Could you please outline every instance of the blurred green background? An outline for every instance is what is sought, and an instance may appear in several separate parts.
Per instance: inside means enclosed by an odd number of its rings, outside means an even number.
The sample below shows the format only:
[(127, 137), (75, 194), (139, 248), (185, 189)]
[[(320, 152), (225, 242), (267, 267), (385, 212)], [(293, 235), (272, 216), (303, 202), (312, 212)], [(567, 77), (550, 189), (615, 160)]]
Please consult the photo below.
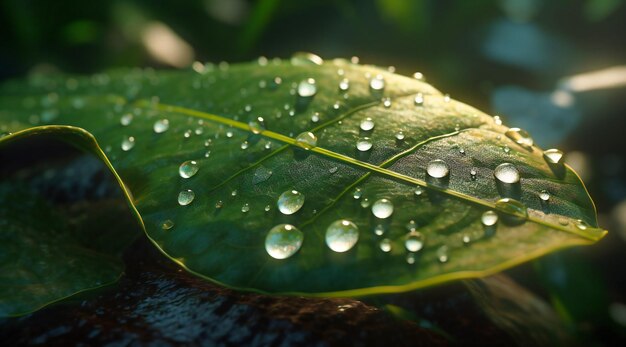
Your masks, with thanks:
[(423, 73), (427, 81), (453, 97), (493, 114), (500, 114), (507, 125), (526, 128), (542, 148), (559, 147), (568, 153), (567, 160), (583, 177), (598, 208), (600, 224), (611, 233), (596, 246), (565, 252), (537, 263), (527, 283), (541, 294), (550, 299), (573, 329), (595, 341), (626, 337), (626, 253), (626, 3), (621, 0), (482, 0), (460, 1), (430, 0), (259, 0), (196, 0), (72, 1), (2, 0), (0, 8), (0, 80), (40, 73), (91, 73), (118, 67), (180, 68), (189, 66), (193, 61), (234, 62), (254, 60), (259, 56), (287, 58), (296, 51), (311, 51), (325, 58), (357, 56), (362, 63), (393, 67), (401, 74)]

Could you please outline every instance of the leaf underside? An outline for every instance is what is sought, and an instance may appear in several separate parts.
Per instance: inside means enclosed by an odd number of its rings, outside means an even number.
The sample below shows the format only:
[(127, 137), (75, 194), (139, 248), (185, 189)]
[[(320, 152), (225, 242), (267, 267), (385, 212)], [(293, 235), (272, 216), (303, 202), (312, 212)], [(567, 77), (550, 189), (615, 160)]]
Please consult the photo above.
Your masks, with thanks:
[[(503, 134), (509, 128), (495, 123), (493, 117), (445, 96), (425, 82), (337, 59), (317, 66), (299, 59), (223, 66), (206, 65), (187, 71), (125, 70), (85, 77), (36, 78), (0, 85), (0, 130), (12, 134), (0, 139), (0, 147), (16, 139), (43, 133), (53, 134), (101, 157), (120, 178), (132, 208), (136, 210), (148, 237), (163, 253), (195, 274), (231, 287), (262, 292), (311, 295), (348, 296), (404, 291), (456, 279), (488, 275), (563, 247), (593, 243), (606, 233), (597, 226), (594, 206), (580, 179), (568, 166), (548, 166), (537, 146), (526, 150)], [(268, 229), (283, 223), (295, 225), (305, 236), (301, 249), (289, 259), (277, 260), (267, 255), (264, 244)], [(331, 222), (347, 218), (359, 227), (359, 241), (346, 253), (335, 253), (325, 245), (325, 232)], [(500, 198), (509, 196), (527, 205), (529, 218), (515, 221), (502, 210), (496, 228), (485, 231), (480, 218)], [(493, 169), (505, 161), (514, 164), (522, 174), (520, 184), (504, 188), (495, 183)], [(279, 194), (294, 189), (306, 196), (304, 206), (293, 215), (284, 215), (276, 208)], [(410, 220), (425, 237), (425, 247), (415, 254), (413, 265), (408, 263), (404, 242)], [(428, 181), (425, 167), (430, 160), (443, 159), (450, 167), (449, 179), (439, 182)], [(371, 203), (384, 197), (394, 204), (394, 214), (381, 221), (372, 215)], [(316, 80), (317, 93), (308, 99), (297, 96), (297, 84), (310, 77)], [(316, 147), (306, 151), (293, 139), (303, 131), (312, 131), (318, 138)], [(200, 169), (192, 178), (180, 178), (179, 165), (188, 160), (196, 160)], [(189, 188), (196, 197), (187, 207), (177, 203), (178, 193)], [(379, 74), (385, 78), (384, 91), (371, 90), (368, 79)], [(266, 128), (258, 135), (247, 124), (261, 116)], [(371, 140), (372, 149), (361, 153), (354, 145), (365, 136)], [(168, 119), (169, 130), (158, 134), (152, 129), (156, 121)], [(364, 133), (358, 125), (368, 116), (376, 123), (372, 130)], [(127, 137), (134, 137), (134, 146), (125, 152), (120, 146)], [(545, 189), (551, 195), (549, 203), (543, 205), (537, 195)], [(391, 252), (380, 251), (380, 240), (389, 239)], [(351, 82), (348, 91), (341, 91), (337, 85), (345, 78)], [(416, 94), (423, 94), (423, 105), (414, 104)], [(385, 232), (380, 237), (373, 231), (381, 224)], [(356, 187), (363, 193), (359, 200), (352, 197)], [(414, 194), (418, 186), (426, 187), (420, 196)], [(406, 136), (401, 141), (395, 137), (400, 130)], [(578, 228), (576, 220), (582, 220), (587, 228)], [(168, 220), (174, 224), (170, 229), (162, 227)], [(381, 100), (388, 97), (392, 106), (388, 107)], [(477, 173), (474, 180), (469, 173), (473, 167)]]

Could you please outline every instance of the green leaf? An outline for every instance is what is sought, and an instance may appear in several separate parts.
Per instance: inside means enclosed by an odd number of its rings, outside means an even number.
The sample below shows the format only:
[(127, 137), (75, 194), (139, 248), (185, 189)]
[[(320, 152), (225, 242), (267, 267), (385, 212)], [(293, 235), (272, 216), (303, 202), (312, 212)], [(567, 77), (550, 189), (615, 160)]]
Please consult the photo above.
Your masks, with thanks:
[[(343, 60), (323, 62), (316, 56), (300, 55), (286, 61), (260, 59), (258, 63), (219, 66), (197, 64), (189, 71), (126, 70), (85, 77), (34, 78), (26, 83), (18, 81), (0, 86), (0, 118), (5, 132), (16, 132), (0, 141), (39, 131), (84, 133), (77, 126), (93, 134), (123, 182), (130, 202), (137, 210), (147, 235), (162, 252), (190, 271), (211, 280), (232, 287), (263, 292), (335, 296), (347, 296), (404, 291), (458, 279), (491, 274), (564, 247), (594, 243), (606, 233), (597, 226), (594, 206), (578, 176), (568, 166), (547, 164), (539, 147), (522, 147), (504, 134), (508, 129), (488, 115), (444, 95), (426, 83), (370, 66), (355, 65)], [(291, 224), (303, 232), (303, 245), (292, 257), (280, 260), (269, 257), (264, 245), (268, 231), (279, 224)], [(358, 243), (346, 253), (333, 252), (325, 243), (325, 233), (331, 222), (346, 219), (358, 226)], [(295, 189), (305, 197), (304, 204), (295, 214), (283, 215), (276, 206), (280, 195)], [(424, 246), (408, 264), (404, 243), (412, 220), (425, 238)], [(493, 170), (505, 161), (516, 166), (521, 175), (521, 184), (497, 185)], [(433, 159), (444, 160), (451, 168), (448, 180), (427, 179), (426, 166)], [(377, 220), (370, 211), (374, 201), (385, 198), (395, 206), (391, 217)], [(315, 78), (316, 94), (310, 98), (297, 96), (298, 83)], [(179, 176), (179, 165), (188, 160), (196, 160), (199, 171), (189, 179)], [(480, 217), (487, 210), (498, 210), (499, 223), (485, 231)], [(316, 147), (294, 140), (303, 131), (312, 131), (318, 138)], [(179, 192), (194, 191), (194, 200), (182, 207), (178, 202)], [(356, 149), (356, 142), (367, 136), (373, 147), (364, 153)], [(527, 209), (495, 202), (506, 196), (521, 201)], [(384, 90), (371, 89), (370, 80), (379, 74), (384, 80)], [(369, 116), (376, 125), (369, 131), (359, 130), (360, 122)], [(548, 204), (542, 204), (537, 195), (545, 189), (551, 193)], [(155, 132), (154, 127), (161, 120), (168, 120), (168, 131)], [(93, 152), (101, 153), (95, 144), (86, 140), (77, 142)], [(382, 252), (380, 245), (382, 239), (389, 239), (390, 252)], [(343, 91), (338, 87), (343, 78), (349, 80), (349, 90)], [(57, 124), (53, 126), (22, 130), (40, 124)], [(260, 116), (264, 121), (264, 129), (254, 123)], [(423, 96), (424, 104), (416, 105), (416, 95)], [(417, 186), (426, 187), (420, 196), (415, 194)], [(352, 196), (357, 187), (362, 195), (357, 200)], [(380, 237), (375, 232), (379, 225), (385, 232)], [(469, 174), (473, 167), (477, 171), (475, 179)], [(404, 139), (395, 138), (401, 130)]]

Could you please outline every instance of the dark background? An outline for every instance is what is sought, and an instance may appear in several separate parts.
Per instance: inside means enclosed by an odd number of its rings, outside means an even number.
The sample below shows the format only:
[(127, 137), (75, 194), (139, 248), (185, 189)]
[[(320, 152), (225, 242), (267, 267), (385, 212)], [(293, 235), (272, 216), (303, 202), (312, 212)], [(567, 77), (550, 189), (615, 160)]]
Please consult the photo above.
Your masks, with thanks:
[[(601, 335), (625, 338), (626, 317), (626, 136), (626, 2), (619, 0), (503, 0), (499, 1), (373, 0), (364, 1), (280, 0), (198, 0), (70, 1), (5, 0), (0, 2), (0, 81), (40, 73), (91, 73), (119, 67), (143, 67), (172, 68), (189, 66), (192, 61), (235, 62), (254, 60), (259, 56), (287, 58), (296, 51), (311, 51), (325, 58), (358, 56), (361, 63), (395, 67), (400, 74), (423, 73), (427, 81), (453, 97), (492, 114), (499, 114), (508, 126), (519, 126), (529, 131), (542, 148), (558, 147), (567, 153), (566, 161), (583, 177), (598, 208), (600, 225), (611, 232), (595, 246), (569, 251), (546, 259), (521, 272), (526, 285), (553, 303), (566, 306), (556, 311), (576, 330), (594, 342), (604, 340)], [(605, 71), (604, 75), (589, 75), (579, 84), (571, 83), (572, 77), (596, 71)], [(569, 274), (564, 284), (554, 277), (563, 272)], [(164, 49), (159, 54), (150, 48), (155, 44)], [(168, 37), (175, 43), (167, 48)]]

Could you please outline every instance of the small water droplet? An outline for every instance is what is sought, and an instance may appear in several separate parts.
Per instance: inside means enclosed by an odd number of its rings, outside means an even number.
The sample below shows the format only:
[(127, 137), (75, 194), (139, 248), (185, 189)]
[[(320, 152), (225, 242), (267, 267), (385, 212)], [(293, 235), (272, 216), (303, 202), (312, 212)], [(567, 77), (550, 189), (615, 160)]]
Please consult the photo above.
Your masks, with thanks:
[(236, 189), (232, 191), (231, 192), (231, 196), (237, 196), (238, 192)]
[(222, 200), (218, 200), (215, 204), (215, 208), (217, 209), (221, 209), (223, 207), (223, 203), (224, 204)]
[(476, 168), (472, 168), (471, 170), (470, 168), (470, 176), (472, 180), (476, 180), (477, 176), (477, 170)]
[(544, 159), (549, 163), (552, 164), (559, 164), (561, 160), (563, 157), (563, 152), (557, 149), (548, 149), (543, 152)]
[(185, 178), (189, 178), (193, 176), (198, 172), (199, 168), (197, 162), (193, 160), (189, 160), (182, 163), (179, 167), (179, 173), (180, 177)]
[(385, 87), (385, 81), (382, 75), (378, 74), (380, 75), (376, 75), (374, 78), (370, 79), (370, 88), (375, 91), (380, 91), (384, 89)]
[(442, 160), (438, 159), (429, 162), (427, 166), (427, 171), (428, 175), (434, 178), (439, 179), (447, 177), (449, 174), (449, 167), (447, 163)]
[(315, 123), (319, 122), (320, 116), (319, 118), (320, 114), (317, 112), (316, 112), (311, 116), (311, 120), (314, 124)]
[(498, 221), (498, 216), (495, 212), (490, 210), (483, 213), (481, 217), (481, 222), (483, 226), (487, 226), (487, 227), (495, 225)]
[(192, 190), (188, 189), (187, 190), (183, 190), (179, 193), (178, 198), (178, 202), (181, 206), (185, 206), (190, 204), (194, 199), (195, 198), (195, 194)]
[(243, 141), (240, 146), (241, 149), (244, 150), (248, 148), (249, 146), (249, 145), (248, 141)]
[(385, 229), (384, 225), (380, 224), (378, 224), (374, 227), (374, 231), (375, 235), (380, 236), (381, 236), (385, 233)]
[(422, 93), (418, 93), (415, 97), (414, 100), (414, 104), (417, 106), (423, 106), (424, 102), (424, 98)]
[(550, 199), (550, 195), (548, 191), (546, 190), (542, 190), (539, 194), (539, 198), (544, 202), (546, 202)]
[(363, 137), (357, 141), (356, 147), (359, 151), (364, 152), (368, 151), (372, 148), (373, 144), (372, 143), (368, 137)]
[(389, 108), (393, 105), (392, 104), (391, 98), (387, 97), (383, 98), (382, 100), (384, 108)]
[(193, 132), (191, 132), (193, 131), (189, 129), (185, 131), (183, 135), (185, 139), (186, 138), (190, 138)]
[(534, 142), (531, 136), (526, 131), (519, 128), (509, 128), (505, 133), (505, 135), (518, 144), (523, 147), (527, 149), (531, 149)]
[(211, 153), (210, 149), (209, 151), (206, 151), (204, 155), (205, 158), (209, 158)]
[(345, 252), (349, 250), (357, 243), (359, 236), (358, 227), (353, 222), (346, 220), (337, 220), (329, 225), (326, 231), (325, 239), (328, 247), (335, 252)]
[(349, 85), (349, 80), (344, 78), (344, 79), (341, 80), (339, 84), (339, 89), (342, 91), (347, 91), (349, 89), (350, 83)]
[(332, 167), (328, 169), (329, 173), (333, 174), (337, 172), (338, 168), (339, 167), (334, 166), (336, 167)]
[(309, 98), (307, 97), (312, 97), (316, 94), (317, 90), (316, 83), (315, 79), (311, 78), (301, 81), (298, 85), (297, 92), (300, 97)]
[(386, 239), (381, 240), (379, 244), (381, 251), (386, 252), (384, 253), (390, 252), (392, 247), (391, 242), (390, 240), (385, 238)]
[(520, 180), (520, 174), (517, 168), (513, 164), (509, 163), (504, 163), (499, 165), (498, 165), (494, 171), (494, 175), (497, 180), (503, 183), (510, 184), (517, 184)]
[(121, 149), (124, 151), (130, 151), (135, 145), (135, 138), (131, 136), (130, 136), (122, 140), (121, 147)]
[(451, 99), (449, 94), (445, 94), (444, 96), (444, 100), (443, 98), (444, 102), (448, 103), (449, 102), (450, 102)]
[(508, 198), (504, 198), (499, 200), (495, 204), (495, 208), (499, 211), (501, 211), (505, 213), (522, 219), (527, 219), (528, 215), (527, 207), (521, 202), (513, 199)]
[(414, 192), (416, 196), (421, 196), (423, 193), (423, 188), (419, 186), (417, 187), (416, 187)]
[(131, 123), (133, 119), (133, 115), (130, 113), (128, 113), (121, 116), (120, 120), (120, 124), (123, 126), (127, 126)]
[(361, 207), (364, 208), (368, 208), (370, 206), (370, 202), (368, 198), (364, 198), (361, 202)]
[(172, 220), (168, 219), (164, 221), (163, 221), (161, 225), (162, 230), (169, 230), (174, 227), (174, 222)]
[(406, 235), (405, 242), (405, 248), (410, 252), (417, 252), (419, 251), (423, 248), (425, 239), (424, 235), (422, 233), (415, 231), (411, 231)]
[(305, 201), (305, 196), (299, 192), (295, 190), (289, 190), (282, 193), (279, 197), (277, 201), (277, 206), (281, 213), (286, 215), (290, 215), (296, 213), (303, 205)]
[(234, 134), (233, 131), (229, 130), (226, 132), (226, 137), (228, 138), (232, 138)]
[(444, 245), (437, 249), (437, 258), (440, 263), (446, 263), (449, 259), (448, 251), (449, 252), (448, 246)]
[(267, 150), (271, 149), (272, 145), (272, 143), (268, 141), (268, 142), (265, 143), (264, 148)]
[(394, 208), (394, 207), (391, 201), (387, 199), (383, 198), (378, 200), (372, 205), (372, 209), (371, 209), (374, 216), (381, 219), (385, 219), (389, 217), (393, 214)]
[(413, 78), (417, 79), (418, 80), (423, 80), (424, 78), (423, 74), (420, 72), (416, 72), (413, 74)]
[(502, 125), (502, 121), (500, 117), (496, 115), (496, 116), (493, 117), (494, 123), (497, 125)]
[(509, 149), (508, 145), (506, 145), (503, 147), (503, 151), (507, 154), (511, 153), (510, 152), (510, 147)]
[(399, 130), (401, 131), (396, 132), (395, 136), (396, 140), (401, 141), (405, 139), (405, 135), (404, 135), (403, 131)]
[(250, 207), (248, 203), (246, 203), (242, 206), (241, 211), (241, 212), (245, 213), (249, 212), (250, 208)]
[(356, 199), (360, 199), (362, 195), (362, 192), (360, 188), (355, 188), (354, 192), (353, 193), (353, 198)]
[(264, 209), (266, 211), (264, 212), (269, 212), (271, 209), (271, 205), (266, 205)]
[(405, 226), (408, 231), (415, 231), (417, 228), (417, 224), (414, 220), (410, 220)]
[(363, 119), (360, 124), (360, 129), (364, 131), (369, 131), (373, 129), (375, 125), (375, 124), (372, 118), (368, 117), (364, 119)]
[(464, 234), (462, 237), (462, 242), (466, 245), (467, 245), (471, 242), (471, 238), (469, 234)]
[(406, 262), (410, 265), (411, 265), (415, 264), (416, 260), (416, 257), (414, 253), (408, 253), (406, 257)]
[(582, 230), (586, 230), (589, 226), (586, 222), (580, 219), (578, 219), (575, 221), (575, 225), (578, 229)]
[(464, 155), (465, 155), (466, 152), (465, 151), (463, 148), (459, 148), (459, 154)]
[(260, 134), (265, 128), (265, 122), (263, 117), (258, 117), (255, 119), (250, 121), (248, 125), (252, 133), (256, 134)]
[(268, 233), (265, 240), (265, 249), (270, 256), (276, 259), (285, 259), (290, 257), (298, 251), (303, 243), (304, 235), (301, 231), (294, 226), (289, 224), (280, 224), (272, 228)]
[(158, 134), (163, 133), (169, 129), (169, 120), (167, 119), (160, 119), (155, 122), (153, 126), (153, 131)]
[(303, 132), (298, 135), (295, 140), (300, 146), (306, 150), (308, 150), (316, 146), (317, 144), (317, 137), (311, 132)]

